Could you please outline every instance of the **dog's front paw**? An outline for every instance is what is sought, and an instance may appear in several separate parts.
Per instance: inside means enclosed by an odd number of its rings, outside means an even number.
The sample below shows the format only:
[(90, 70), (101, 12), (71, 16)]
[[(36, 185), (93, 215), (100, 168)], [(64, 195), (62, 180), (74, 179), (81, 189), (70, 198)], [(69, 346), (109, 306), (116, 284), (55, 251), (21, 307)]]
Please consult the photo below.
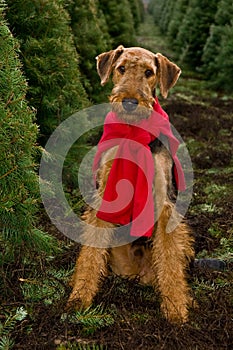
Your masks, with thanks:
[(74, 289), (71, 294), (68, 300), (66, 308), (68, 309), (66, 310), (82, 310), (88, 308), (92, 303), (93, 297), (86, 289), (82, 288), (83, 289), (77, 289), (79, 290)]

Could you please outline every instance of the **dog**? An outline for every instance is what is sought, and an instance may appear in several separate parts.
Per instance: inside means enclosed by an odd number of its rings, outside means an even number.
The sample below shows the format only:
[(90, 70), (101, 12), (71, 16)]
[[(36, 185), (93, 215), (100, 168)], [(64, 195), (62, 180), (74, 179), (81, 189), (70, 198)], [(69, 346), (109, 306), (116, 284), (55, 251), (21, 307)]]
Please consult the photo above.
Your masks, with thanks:
[[(106, 233), (106, 239), (113, 237), (115, 228), (119, 226), (117, 223), (101, 219), (97, 214), (98, 210), (101, 206), (101, 200), (104, 196), (110, 172), (119, 146), (105, 149), (100, 158), (97, 174), (98, 198), (95, 198), (95, 208), (88, 207), (83, 216), (83, 220), (88, 224), (83, 233), (87, 244), (83, 245), (77, 260), (72, 282), (73, 289), (68, 301), (68, 306), (78, 309), (89, 307), (101, 286), (102, 281), (110, 272), (129, 278), (136, 278), (140, 283), (152, 285), (161, 294), (161, 309), (167, 320), (173, 323), (182, 323), (188, 321), (188, 310), (192, 303), (192, 299), (187, 280), (186, 272), (190, 262), (194, 258), (193, 237), (187, 224), (179, 220), (177, 226), (169, 233), (165, 231), (170, 218), (174, 213), (174, 195), (173, 174), (174, 161), (167, 147), (155, 141), (154, 149), (150, 144), (154, 170), (153, 183), (153, 194), (154, 204), (158, 213), (151, 237), (136, 237), (134, 241), (123, 245), (107, 248), (96, 247), (89, 243), (95, 241), (99, 229)], [(122, 130), (126, 124), (138, 125), (143, 121), (149, 119), (157, 100), (156, 99), (156, 89), (158, 85), (163, 98), (167, 98), (168, 92), (176, 83), (181, 72), (180, 68), (166, 57), (159, 53), (155, 54), (143, 48), (137, 47), (126, 48), (121, 45), (114, 50), (100, 54), (97, 58), (97, 70), (101, 80), (101, 85), (105, 85), (112, 75), (113, 88), (110, 98), (112, 110), (123, 123)], [(145, 223), (150, 217), (144, 217)]]

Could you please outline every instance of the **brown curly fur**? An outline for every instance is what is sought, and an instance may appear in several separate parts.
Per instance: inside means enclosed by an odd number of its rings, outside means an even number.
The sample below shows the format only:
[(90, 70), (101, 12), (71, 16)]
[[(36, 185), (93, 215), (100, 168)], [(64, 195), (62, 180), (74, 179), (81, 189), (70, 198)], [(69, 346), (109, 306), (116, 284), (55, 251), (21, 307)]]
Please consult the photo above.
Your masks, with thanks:
[[(174, 212), (174, 205), (170, 199), (170, 195), (172, 187), (172, 160), (166, 148), (160, 147), (154, 154), (155, 173), (154, 186), (154, 196), (158, 219), (151, 240), (139, 239), (132, 243), (110, 249), (104, 248), (96, 248), (88, 245), (88, 242), (94, 242), (98, 236), (98, 228), (104, 228), (106, 232), (106, 240), (110, 240), (113, 233), (114, 225), (108, 222), (104, 222), (96, 217), (96, 209), (88, 208), (84, 214), (83, 219), (91, 225), (83, 232), (86, 244), (82, 248), (77, 261), (72, 281), (73, 289), (68, 302), (68, 306), (73, 306), (77, 309), (90, 306), (96, 294), (101, 287), (101, 282), (109, 273), (109, 265), (114, 273), (130, 278), (137, 278), (140, 283), (149, 284), (160, 291), (162, 300), (161, 309), (170, 322), (185, 322), (188, 318), (188, 308), (192, 301), (186, 279), (186, 270), (190, 261), (194, 255), (192, 245), (194, 240), (186, 223), (179, 223), (173, 231), (169, 233), (165, 232), (167, 224), (172, 214), (175, 221), (179, 214)], [(150, 115), (154, 99), (156, 85), (159, 84), (162, 96), (166, 98), (169, 90), (176, 82), (180, 73), (179, 67), (160, 54), (156, 54), (141, 48), (125, 48), (121, 45), (117, 49), (101, 54), (97, 58), (97, 69), (100, 76), (102, 86), (106, 83), (113, 72), (114, 87), (110, 99), (113, 109), (123, 120), (131, 122), (146, 118)], [(103, 157), (98, 172), (99, 195), (103, 194), (116, 148), (106, 151)], [(121, 103), (124, 98), (135, 98), (139, 101), (138, 106), (133, 113), (126, 112)], [(99, 197), (95, 199), (95, 207), (101, 204)], [(151, 71), (151, 76), (145, 76), (145, 71)]]

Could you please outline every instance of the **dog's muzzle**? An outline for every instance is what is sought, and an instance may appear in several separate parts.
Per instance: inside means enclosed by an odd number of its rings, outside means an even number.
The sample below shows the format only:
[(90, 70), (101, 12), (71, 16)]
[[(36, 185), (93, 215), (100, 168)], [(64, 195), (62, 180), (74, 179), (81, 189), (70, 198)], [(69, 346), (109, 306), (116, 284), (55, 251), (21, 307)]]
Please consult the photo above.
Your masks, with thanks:
[(123, 108), (128, 112), (132, 112), (137, 108), (138, 104), (138, 100), (135, 98), (124, 98), (122, 101)]

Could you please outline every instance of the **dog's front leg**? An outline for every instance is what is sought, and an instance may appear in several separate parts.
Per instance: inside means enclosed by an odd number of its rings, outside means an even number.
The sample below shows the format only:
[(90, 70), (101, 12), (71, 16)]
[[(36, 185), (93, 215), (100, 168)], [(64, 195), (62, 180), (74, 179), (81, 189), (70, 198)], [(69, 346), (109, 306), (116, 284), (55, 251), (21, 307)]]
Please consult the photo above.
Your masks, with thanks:
[[(110, 247), (113, 233), (114, 224), (102, 220), (96, 217), (97, 209), (90, 208), (83, 214), (84, 226), (82, 237), (82, 241), (84, 244), (78, 257), (76, 262), (75, 271), (71, 282), (73, 289), (68, 301), (68, 306), (77, 308), (75, 309), (86, 308), (90, 306), (101, 285), (103, 278), (107, 276), (108, 272), (107, 266), (109, 258), (109, 253), (107, 248), (98, 248), (99, 246), (106, 247)], [(100, 206), (109, 172), (111, 168), (112, 160), (103, 164), (98, 171), (99, 182), (98, 180), (98, 194), (93, 198), (94, 204), (94, 208), (98, 208)], [(108, 153), (111, 155), (117, 151), (113, 149), (108, 152), (105, 156), (107, 159)]]
[(93, 299), (98, 291), (102, 280), (108, 273), (107, 269), (108, 253), (107, 249), (96, 248), (88, 246), (83, 246), (80, 253), (76, 263), (75, 270), (74, 274), (72, 278), (73, 289), (68, 301), (68, 306), (74, 307), (75, 309), (88, 308), (92, 303)]
[(96, 217), (96, 211), (92, 209), (85, 211), (84, 218), (86, 225), (82, 237), (82, 241), (87, 243), (81, 249), (81, 251), (77, 259), (74, 274), (71, 281), (73, 289), (68, 301), (68, 307), (74, 307), (75, 309), (86, 308), (90, 306), (101, 285), (102, 280), (107, 276), (108, 272), (107, 266), (109, 258), (109, 253), (107, 248), (98, 248), (98, 237), (101, 238), (105, 237), (105, 241), (101, 241), (105, 247), (111, 242), (113, 224), (101, 220)]
[(179, 223), (175, 229), (171, 233), (166, 232), (166, 229), (168, 221), (171, 216), (173, 206), (170, 202), (165, 203), (161, 214), (159, 218), (152, 249), (152, 257), (156, 274), (156, 281), (153, 282), (158, 286), (162, 299), (162, 303), (161, 307), (163, 312), (168, 320), (174, 323), (186, 322), (188, 318), (188, 308), (192, 302), (192, 299), (189, 292), (189, 288), (186, 279), (186, 270), (191, 259), (193, 258), (192, 239), (187, 226), (183, 223)]

